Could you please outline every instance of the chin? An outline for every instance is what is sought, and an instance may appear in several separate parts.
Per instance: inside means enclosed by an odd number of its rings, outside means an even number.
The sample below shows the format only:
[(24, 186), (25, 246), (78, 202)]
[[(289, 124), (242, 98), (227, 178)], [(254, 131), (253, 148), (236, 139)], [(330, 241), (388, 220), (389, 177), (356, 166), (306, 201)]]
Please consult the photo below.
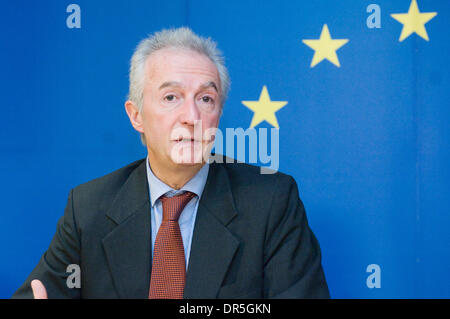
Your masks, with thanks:
[(195, 166), (204, 163), (205, 161), (203, 157), (203, 150), (202, 143), (195, 143), (176, 143), (172, 148), (170, 153), (170, 157), (173, 163), (177, 165)]

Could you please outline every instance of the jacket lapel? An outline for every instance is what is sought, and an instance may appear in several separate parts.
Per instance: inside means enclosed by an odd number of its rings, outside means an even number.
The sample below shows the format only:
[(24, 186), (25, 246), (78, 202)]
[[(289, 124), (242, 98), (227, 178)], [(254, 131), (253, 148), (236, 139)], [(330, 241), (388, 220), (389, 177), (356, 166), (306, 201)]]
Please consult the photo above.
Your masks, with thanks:
[(103, 239), (103, 245), (108, 263), (113, 279), (114, 285), (120, 298), (148, 298), (151, 267), (151, 235), (150, 208), (147, 179), (146, 176), (146, 165), (144, 160), (131, 174), (113, 201), (109, 210), (106, 215), (118, 225)]
[[(152, 260), (151, 253), (151, 237), (150, 206), (145, 159), (141, 164), (132, 172), (112, 203), (106, 215), (118, 225), (103, 239), (103, 246), (113, 279), (114, 285), (120, 298), (147, 298), (150, 284), (150, 277)], [(232, 235), (226, 227), (236, 215), (236, 211), (226, 170), (223, 164), (212, 163), (210, 168), (204, 190), (199, 203), (194, 229), (184, 294), (184, 298), (216, 298), (229, 266), (239, 245), (239, 241)]]
[(214, 163), (210, 165), (208, 177), (198, 208), (192, 242), (188, 268), (184, 293), (184, 298), (216, 298), (227, 270), (239, 245), (239, 241), (232, 235), (226, 227), (236, 215), (236, 212), (227, 173), (223, 165)]

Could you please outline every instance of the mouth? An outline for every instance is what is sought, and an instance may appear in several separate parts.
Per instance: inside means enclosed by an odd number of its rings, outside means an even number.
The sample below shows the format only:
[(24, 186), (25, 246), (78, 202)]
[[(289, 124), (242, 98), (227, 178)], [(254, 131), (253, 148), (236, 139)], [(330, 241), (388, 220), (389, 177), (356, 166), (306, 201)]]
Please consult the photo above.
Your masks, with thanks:
[(173, 140), (173, 141), (179, 143), (177, 142), (182, 142), (186, 143), (189, 142), (193, 143), (194, 142), (198, 143), (199, 142), (203, 142), (200, 140), (188, 137), (180, 137), (178, 138)]

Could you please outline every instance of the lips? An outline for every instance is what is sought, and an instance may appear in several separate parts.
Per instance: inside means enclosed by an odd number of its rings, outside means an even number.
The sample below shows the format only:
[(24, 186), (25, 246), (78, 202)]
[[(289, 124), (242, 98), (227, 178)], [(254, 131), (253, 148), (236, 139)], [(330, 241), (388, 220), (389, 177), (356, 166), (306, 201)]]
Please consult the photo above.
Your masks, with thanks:
[(195, 139), (191, 137), (179, 137), (179, 138), (172, 140), (175, 142), (202, 142), (201, 140)]

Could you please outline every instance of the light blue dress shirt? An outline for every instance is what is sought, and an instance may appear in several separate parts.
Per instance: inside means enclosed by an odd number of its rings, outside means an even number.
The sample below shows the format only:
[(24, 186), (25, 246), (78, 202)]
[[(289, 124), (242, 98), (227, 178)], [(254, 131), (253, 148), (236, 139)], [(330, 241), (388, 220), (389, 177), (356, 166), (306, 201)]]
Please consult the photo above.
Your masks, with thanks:
[(162, 204), (159, 198), (163, 195), (171, 197), (184, 192), (189, 191), (197, 195), (186, 205), (181, 214), (179, 220), (179, 224), (182, 237), (185, 255), (185, 264), (187, 270), (191, 246), (192, 238), (199, 201), (201, 197), (207, 178), (209, 170), (209, 164), (206, 162), (196, 175), (190, 180), (179, 190), (175, 190), (163, 182), (154, 175), (150, 167), (148, 156), (146, 160), (147, 172), (147, 178), (148, 182), (151, 208), (152, 254), (153, 257), (154, 246), (158, 230), (161, 224), (163, 215)]

